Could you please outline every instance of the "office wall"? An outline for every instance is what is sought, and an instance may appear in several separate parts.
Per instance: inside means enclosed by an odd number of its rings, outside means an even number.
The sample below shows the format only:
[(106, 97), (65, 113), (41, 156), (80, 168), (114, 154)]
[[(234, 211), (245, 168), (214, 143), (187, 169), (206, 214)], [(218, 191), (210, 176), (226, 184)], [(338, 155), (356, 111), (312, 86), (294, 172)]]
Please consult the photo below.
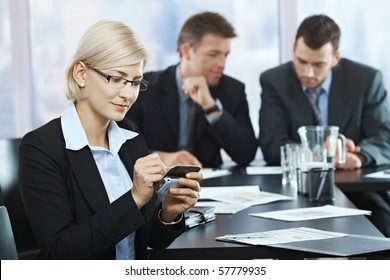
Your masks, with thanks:
[(14, 135), (13, 113), (14, 103), (12, 96), (13, 89), (12, 88), (12, 64), (11, 49), (10, 18), (8, 1), (0, 0), (0, 138)]
[(340, 27), (342, 32), (340, 46), (341, 55), (360, 62), (368, 64), (381, 70), (384, 74), (384, 81), (387, 88), (390, 88), (390, 58), (388, 48), (390, 45), (390, 38), (389, 34), (390, 26), (390, 18), (387, 13), (390, 9), (390, 2), (386, 0), (344, 0), (340, 1), (336, 0), (319, 0), (315, 1), (307, 0), (298, 0), (297, 5), (298, 22), (302, 21), (305, 16), (322, 13), (329, 15), (337, 22)]
[[(24, 7), (18, 6), (28, 10), (29, 47), (29, 57), (26, 63), (30, 64), (32, 85), (31, 99), (32, 107), (31, 116), (32, 124), (21, 131), (0, 132), (0, 137), (8, 137), (11, 133), (21, 136), (27, 131), (38, 126), (59, 115), (68, 102), (65, 98), (63, 91), (63, 72), (77, 42), (86, 28), (97, 20), (108, 18), (122, 21), (131, 26), (139, 33), (151, 55), (151, 62), (147, 69), (161, 69), (178, 62), (179, 58), (176, 52), (176, 37), (183, 22), (191, 15), (197, 12), (208, 10), (219, 12), (233, 23), (239, 36), (232, 43), (232, 50), (226, 69), (226, 73), (242, 80), (246, 84), (248, 97), (251, 105), (251, 115), (256, 131), (258, 110), (260, 106), (260, 88), (257, 81), (260, 72), (272, 66), (277, 65), (279, 61), (278, 10), (278, 1), (271, 2), (264, 0), (245, 0), (241, 1), (227, 0), (220, 0), (210, 1), (206, 0), (192, 1), (168, 0), (163, 1), (155, 0), (147, 0), (142, 2), (135, 0), (117, 0), (113, 1), (103, 0), (86, 0), (81, 2), (76, 0), (61, 1), (47, 0), (36, 0), (32, 1), (20, 0), (25, 3)], [(10, 14), (9, 18), (18, 17), (19, 10), (14, 14)], [(11, 114), (3, 115), (2, 119), (10, 119)], [(17, 116), (13, 116), (12, 122), (18, 122)], [(13, 82), (18, 83), (18, 77), (14, 77)], [(0, 0), (4, 4), (8, 0)], [(10, 6), (15, 5), (10, 0)], [(0, 79), (7, 79), (4, 75)]]

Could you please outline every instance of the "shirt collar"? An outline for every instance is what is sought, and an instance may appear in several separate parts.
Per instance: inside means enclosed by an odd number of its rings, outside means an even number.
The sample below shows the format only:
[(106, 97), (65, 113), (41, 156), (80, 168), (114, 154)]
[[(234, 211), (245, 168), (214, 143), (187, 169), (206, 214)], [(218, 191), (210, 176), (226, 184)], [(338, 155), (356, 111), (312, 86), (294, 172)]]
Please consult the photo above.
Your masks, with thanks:
[[(66, 145), (66, 149), (72, 150), (76, 151), (81, 149), (86, 146), (89, 146), (87, 138), (79, 117), (75, 107), (75, 103), (71, 103), (64, 111), (61, 116), (61, 124), (64, 137)], [(128, 130), (119, 127), (115, 121), (111, 121), (108, 128), (108, 136), (110, 145), (110, 149), (113, 153), (117, 153), (124, 142), (137, 136), (138, 133)]]
[(332, 71), (331, 71), (325, 80), (322, 85), (322, 87), (326, 94), (329, 94), (330, 90), (330, 87), (332, 79)]
[[(322, 84), (319, 88), (322, 88), (323, 92), (327, 95), (329, 95), (331, 82), (332, 80), (332, 72), (330, 72)], [(303, 87), (303, 91), (306, 93), (307, 92), (307, 88), (305, 87)]]

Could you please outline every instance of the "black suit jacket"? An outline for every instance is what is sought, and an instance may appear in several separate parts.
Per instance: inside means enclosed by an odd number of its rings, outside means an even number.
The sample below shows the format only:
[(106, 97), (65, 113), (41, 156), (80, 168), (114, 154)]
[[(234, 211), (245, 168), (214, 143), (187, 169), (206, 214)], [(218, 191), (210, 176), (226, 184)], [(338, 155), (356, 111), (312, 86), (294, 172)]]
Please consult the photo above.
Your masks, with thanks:
[[(341, 133), (352, 140), (373, 158), (377, 165), (390, 163), (390, 109), (386, 91), (383, 85), (381, 73), (376, 69), (345, 59), (341, 59), (337, 66), (333, 68), (328, 107), (328, 119), (329, 125), (338, 126)], [(314, 116), (312, 108), (307, 98), (304, 94), (300, 83), (293, 67), (292, 61), (269, 70), (260, 75), (260, 84), (262, 89), (261, 98), (260, 121), (260, 134), (259, 139), (264, 158), (269, 164), (276, 165), (280, 164), (280, 146), (289, 142), (301, 142), (297, 130), (300, 126), (309, 125), (314, 125)]]
[[(147, 245), (153, 248), (162, 248), (168, 246), (184, 229), (184, 221), (172, 229), (165, 226), (157, 220), (157, 211), (159, 207), (156, 196), (139, 211), (129, 191), (111, 204), (110, 203), (101, 178), (90, 149), (86, 147), (78, 151), (66, 150), (61, 127), (60, 119), (55, 119), (42, 127), (25, 135), (22, 140), (20, 147), (20, 159), (19, 182), (27, 212), (33, 229), (41, 249), (39, 257), (46, 259), (115, 259), (115, 244), (132, 232), (136, 231), (135, 244), (136, 258), (141, 259), (145, 258)], [(148, 150), (142, 137), (138, 136), (125, 142), (118, 153), (132, 178), (133, 168), (135, 160), (148, 154)], [(127, 120), (117, 124), (126, 129), (135, 130), (134, 124)]]
[[(210, 126), (203, 113), (196, 124), (196, 148), (195, 155), (205, 167), (218, 167), (222, 162), (220, 151), (221, 147), (240, 167), (248, 164), (254, 159), (258, 145), (250, 119), (244, 84), (230, 77), (223, 75), (218, 86), (210, 88), (212, 96), (219, 99), (223, 105), (224, 111), (219, 120)], [(178, 150), (179, 132), (179, 100), (176, 80), (175, 76), (176, 66), (171, 66), (164, 71), (144, 73), (145, 79), (150, 82), (147, 92), (142, 92), (126, 116), (134, 121), (145, 139), (151, 150), (173, 152)]]

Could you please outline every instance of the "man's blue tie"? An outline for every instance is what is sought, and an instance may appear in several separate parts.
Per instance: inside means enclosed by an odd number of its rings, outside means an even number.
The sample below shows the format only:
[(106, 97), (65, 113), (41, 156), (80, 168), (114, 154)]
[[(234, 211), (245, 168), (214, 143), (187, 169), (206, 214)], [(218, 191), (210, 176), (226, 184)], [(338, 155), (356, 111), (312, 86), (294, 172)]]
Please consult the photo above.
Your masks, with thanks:
[(320, 111), (318, 105), (318, 101), (319, 97), (322, 93), (322, 88), (318, 88), (320, 89), (307, 89), (307, 95), (310, 102), (312, 106), (314, 113), (316, 125), (322, 125), (322, 123)]

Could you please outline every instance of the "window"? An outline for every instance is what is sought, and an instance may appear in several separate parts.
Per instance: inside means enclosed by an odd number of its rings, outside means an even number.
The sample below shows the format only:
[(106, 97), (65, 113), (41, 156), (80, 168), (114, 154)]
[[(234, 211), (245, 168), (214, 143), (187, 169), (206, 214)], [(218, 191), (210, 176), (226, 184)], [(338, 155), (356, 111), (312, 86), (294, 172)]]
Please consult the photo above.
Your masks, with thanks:
[[(362, 62), (382, 70), (388, 88), (390, 81), (390, 65), (387, 53), (390, 37), (386, 36), (390, 23), (386, 13), (390, 4), (385, 0), (370, 1), (366, 0), (320, 0), (316, 1), (304, 0), (283, 0), (277, 1), (255, 0), (217, 0), (213, 1), (147, 0), (141, 3), (137, 0), (71, 0), (63, 1), (49, 0), (19, 1), (26, 4), (20, 5), (18, 1), (0, 0), (0, 49), (2, 56), (0, 63), (0, 138), (9, 138), (37, 127), (60, 115), (68, 102), (65, 97), (63, 84), (65, 68), (78, 41), (87, 27), (101, 19), (111, 19), (120, 20), (133, 27), (140, 35), (151, 55), (151, 61), (146, 70), (158, 70), (178, 62), (179, 58), (176, 52), (176, 37), (183, 22), (192, 14), (207, 10), (216, 11), (222, 14), (235, 26), (238, 36), (232, 42), (232, 52), (228, 60), (225, 73), (244, 82), (250, 107), (250, 114), (256, 134), (258, 133), (258, 111), (260, 107), (260, 88), (258, 79), (261, 72), (278, 64), (291, 54), (291, 39), (295, 35), (296, 27), (306, 16), (316, 13), (324, 13), (332, 17), (340, 26), (342, 34), (340, 49), (342, 56)], [(28, 36), (21, 36), (14, 26), (24, 17), (20, 15), (28, 15), (25, 23), (29, 32)], [(20, 67), (20, 52), (24, 57)], [(19, 85), (25, 86), (20, 91)], [(19, 104), (26, 104), (22, 109)], [(16, 128), (21, 123), (26, 125)], [(30, 88), (28, 93), (24, 88)], [(280, 36), (281, 28), (284, 33)], [(20, 73), (21, 69), (27, 73)], [(279, 2), (281, 9), (279, 13)]]
[(152, 59), (146, 70), (154, 70), (163, 69), (179, 61), (179, 57), (176, 51), (176, 38), (182, 25), (187, 18), (195, 13), (207, 10), (215, 11), (221, 13), (235, 26), (238, 37), (232, 40), (232, 52), (228, 59), (225, 73), (239, 79), (245, 83), (254, 128), (258, 134), (258, 112), (260, 105), (260, 88), (258, 80), (259, 74), (267, 68), (277, 65), (279, 61), (278, 16), (278, 1), (271, 2), (264, 0), (246, 0), (242, 1), (226, 0), (211, 1), (205, 0), (191, 1), (169, 0), (147, 0), (143, 2), (136, 0), (89, 0), (81, 2), (77, 0), (58, 1), (52, 0), (35, 0), (30, 2), (32, 61), (34, 88), (34, 94), (37, 106), (35, 111), (37, 123), (33, 126), (38, 126), (55, 117), (59, 116), (68, 102), (65, 97), (63, 86), (64, 71), (78, 41), (87, 27), (101, 19), (109, 19), (120, 20), (134, 28), (142, 39), (150, 53)]
[(364, 0), (319, 0), (315, 1), (305, 0), (298, 0), (298, 15), (299, 23), (307, 16), (321, 13), (330, 16), (339, 26), (342, 32), (340, 44), (340, 48), (341, 56), (366, 64), (381, 70), (384, 76), (384, 82), (387, 89), (390, 85), (390, 59), (387, 48), (390, 44), (390, 37), (387, 35), (390, 28), (390, 22), (388, 14), (390, 3), (385, 0), (378, 0), (374, 1)]
[(0, 52), (1, 56), (0, 63), (0, 124), (0, 138), (10, 138), (14, 133), (15, 122), (14, 113), (14, 98), (12, 85), (13, 73), (11, 49), (11, 34), (8, 0), (0, 0)]

